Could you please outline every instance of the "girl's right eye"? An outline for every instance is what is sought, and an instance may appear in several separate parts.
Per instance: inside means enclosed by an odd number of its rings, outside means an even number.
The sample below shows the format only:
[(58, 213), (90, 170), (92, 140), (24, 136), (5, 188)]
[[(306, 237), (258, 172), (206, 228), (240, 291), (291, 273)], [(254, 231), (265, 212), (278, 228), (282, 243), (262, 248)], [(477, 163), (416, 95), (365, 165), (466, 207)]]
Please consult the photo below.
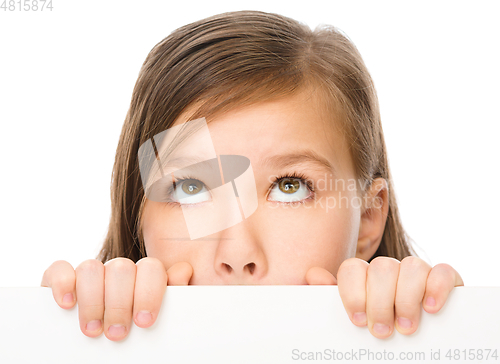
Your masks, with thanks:
[(173, 203), (181, 204), (180, 199), (183, 199), (182, 202), (183, 205), (195, 204), (209, 201), (211, 200), (211, 196), (209, 192), (206, 188), (204, 183), (196, 179), (188, 178), (190, 179), (182, 179), (175, 182), (168, 195)]

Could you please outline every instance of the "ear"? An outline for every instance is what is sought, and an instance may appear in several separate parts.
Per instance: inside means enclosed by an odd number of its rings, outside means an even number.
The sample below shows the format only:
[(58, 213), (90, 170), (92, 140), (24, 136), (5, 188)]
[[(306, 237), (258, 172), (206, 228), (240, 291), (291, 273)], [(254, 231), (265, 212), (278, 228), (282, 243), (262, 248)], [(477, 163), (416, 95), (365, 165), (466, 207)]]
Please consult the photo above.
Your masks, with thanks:
[(357, 245), (356, 257), (368, 261), (375, 253), (381, 242), (385, 227), (389, 205), (389, 194), (387, 181), (382, 178), (377, 178), (372, 183), (363, 200), (364, 203), (361, 211), (360, 226)]

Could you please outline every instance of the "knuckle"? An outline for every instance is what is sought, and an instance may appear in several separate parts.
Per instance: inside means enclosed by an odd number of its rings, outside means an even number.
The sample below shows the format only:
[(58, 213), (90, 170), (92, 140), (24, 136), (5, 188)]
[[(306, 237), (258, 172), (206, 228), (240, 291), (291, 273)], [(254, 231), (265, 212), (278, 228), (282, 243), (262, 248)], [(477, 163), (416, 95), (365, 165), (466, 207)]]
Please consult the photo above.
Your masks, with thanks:
[(399, 266), (400, 262), (397, 259), (389, 257), (376, 257), (371, 261), (368, 269), (375, 269), (383, 272), (392, 271)]
[(394, 307), (390, 307), (378, 306), (376, 307), (371, 307), (366, 311), (369, 311), (369, 316), (375, 319), (379, 317), (384, 317), (382, 318), (391, 317), (394, 315)]
[(163, 264), (159, 259), (151, 257), (145, 257), (141, 259), (136, 263), (137, 268), (138, 267), (141, 266), (147, 266), (152, 268), (156, 270), (164, 269), (164, 265)]
[(58, 275), (53, 277), (52, 280), (52, 286), (55, 287), (63, 287), (65, 288), (70, 287), (74, 285), (76, 280), (74, 274), (70, 275), (66, 274), (60, 274)]
[(119, 257), (108, 261), (108, 262), (105, 263), (106, 270), (110, 268), (117, 272), (117, 273), (128, 272), (136, 269), (136, 266), (134, 262), (127, 258)]
[(361, 268), (365, 268), (369, 265), (368, 264), (367, 262), (361, 259), (357, 258), (350, 258), (343, 261), (339, 268), (339, 271), (345, 271), (347, 272)]
[(430, 266), (424, 261), (420, 258), (413, 256), (406, 256), (401, 262), (401, 268), (404, 269), (411, 271), (416, 271), (426, 269)]
[(439, 291), (443, 290), (447, 290), (453, 285), (454, 281), (454, 269), (447, 264), (441, 263), (432, 268), (432, 270), (428, 284), (433, 290)]
[(417, 266), (417, 267), (421, 265), (422, 261), (420, 258), (413, 256), (407, 256), (401, 260), (401, 264), (407, 265), (410, 266)]
[(86, 303), (84, 304), (80, 303), (79, 305), (82, 310), (86, 312), (95, 312), (95, 311), (99, 312), (103, 312), (105, 307), (104, 303), (94, 303), (96, 304)]
[(64, 272), (73, 271), (73, 268), (69, 262), (62, 260), (58, 260), (54, 262), (43, 272), (42, 282), (44, 282), (47, 284), (51, 285), (62, 275), (58, 272)]
[(417, 309), (417, 302), (406, 301), (402, 301), (396, 300), (395, 302), (395, 306), (397, 311), (407, 312), (412, 311)]
[(110, 313), (117, 314), (121, 316), (131, 316), (132, 311), (132, 307), (121, 305), (114, 305), (110, 307), (108, 306), (106, 306), (106, 313)]
[(52, 268), (58, 268), (67, 266), (71, 266), (68, 261), (62, 260), (57, 260), (52, 263), (48, 270)]
[(365, 311), (366, 307), (366, 303), (362, 297), (343, 297), (342, 299), (344, 303), (345, 308), (349, 311), (355, 312), (360, 311)]
[[(135, 297), (136, 303), (135, 301), (135, 305), (139, 306), (146, 306), (150, 307), (154, 306), (154, 302), (158, 301), (158, 299), (161, 299), (153, 290), (149, 289), (143, 289), (140, 294)], [(138, 312), (141, 309), (137, 309)]]
[(428, 292), (432, 292), (434, 294), (438, 294), (449, 290), (451, 288), (448, 280), (442, 278), (444, 277), (438, 277), (427, 283), (429, 284), (428, 285)]
[(442, 275), (448, 278), (453, 278), (454, 274), (454, 268), (453, 268), (448, 264), (444, 263), (440, 263), (433, 267), (433, 271), (434, 270), (441, 275)]
[(90, 259), (83, 261), (75, 270), (78, 274), (82, 272), (98, 272), (103, 269), (103, 264), (99, 260), (93, 259)]

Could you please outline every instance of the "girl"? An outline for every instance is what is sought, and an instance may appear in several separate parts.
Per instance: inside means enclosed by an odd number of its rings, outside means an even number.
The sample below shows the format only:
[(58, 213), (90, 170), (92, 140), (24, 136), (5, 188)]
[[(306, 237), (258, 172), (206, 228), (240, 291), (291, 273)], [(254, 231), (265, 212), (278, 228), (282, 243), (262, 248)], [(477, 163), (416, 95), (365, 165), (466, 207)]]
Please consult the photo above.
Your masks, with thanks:
[[(112, 212), (108, 233), (98, 259), (86, 260), (75, 269), (66, 261), (56, 261), (45, 271), (41, 286), (52, 287), (54, 297), (60, 308), (72, 308), (78, 300), (81, 331), (91, 338), (104, 333), (109, 340), (121, 340), (127, 335), (132, 319), (138, 327), (150, 327), (157, 318), (166, 285), (275, 284), (337, 284), (346, 310), (353, 324), (366, 327), (378, 338), (390, 337), (395, 327), (401, 334), (411, 334), (418, 328), (421, 302), (428, 313), (439, 312), (453, 287), (463, 285), (460, 275), (449, 265), (441, 264), (431, 267), (414, 253), (400, 220), (387, 159), (376, 94), (371, 78), (357, 49), (339, 30), (330, 26), (318, 27), (314, 32), (295, 20), (275, 14), (256, 11), (239, 11), (213, 16), (179, 28), (152, 49), (141, 69), (118, 145), (112, 180)], [(192, 141), (177, 149), (206, 161), (213, 159), (220, 167), (224, 156), (242, 156), (248, 160), (256, 206), (249, 214), (244, 214), (244, 194), (236, 195), (236, 211), (244, 215), (240, 222), (212, 226), (226, 219), (213, 215), (218, 202), (218, 186), (236, 186), (234, 177), (224, 181), (225, 169), (218, 183), (206, 180), (191, 167), (188, 173), (165, 162), (165, 149), (173, 146), (158, 136), (196, 121), (209, 130), (209, 145)], [(149, 144), (165, 178), (153, 194), (142, 164), (146, 159), (140, 148)], [(205, 233), (193, 239), (192, 228), (205, 227)]]

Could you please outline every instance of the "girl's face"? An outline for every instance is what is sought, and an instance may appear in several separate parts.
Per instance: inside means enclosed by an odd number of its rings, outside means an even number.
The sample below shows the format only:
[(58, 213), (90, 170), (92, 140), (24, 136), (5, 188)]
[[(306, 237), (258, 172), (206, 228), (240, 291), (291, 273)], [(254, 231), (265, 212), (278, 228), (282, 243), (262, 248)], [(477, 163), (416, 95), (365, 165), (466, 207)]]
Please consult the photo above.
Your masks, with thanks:
[[(355, 173), (345, 142), (340, 133), (334, 128), (315, 94), (304, 92), (282, 100), (262, 103), (238, 109), (208, 121), (208, 128), (217, 155), (243, 155), (249, 159), (254, 173), (259, 205), (253, 214), (236, 225), (200, 239), (190, 240), (186, 223), (180, 206), (147, 199), (142, 216), (143, 234), (147, 256), (159, 259), (167, 269), (177, 262), (189, 262), (194, 271), (190, 284), (205, 285), (238, 284), (305, 284), (305, 273), (312, 267), (323, 267), (335, 276), (340, 265), (346, 259), (355, 256), (361, 215), (359, 203), (352, 203), (354, 197), (358, 196), (354, 185)], [(272, 184), (276, 177), (292, 175), (303, 174), (307, 181), (311, 181), (314, 192), (309, 189), (306, 183), (288, 184), (288, 188), (293, 187), (294, 193), (286, 192), (286, 184)], [(183, 113), (176, 121), (174, 126), (186, 122), (187, 113)], [(332, 168), (312, 158), (311, 153), (325, 160)], [(289, 203), (292, 195), (303, 203)], [(267, 157), (279, 163), (262, 163)]]

